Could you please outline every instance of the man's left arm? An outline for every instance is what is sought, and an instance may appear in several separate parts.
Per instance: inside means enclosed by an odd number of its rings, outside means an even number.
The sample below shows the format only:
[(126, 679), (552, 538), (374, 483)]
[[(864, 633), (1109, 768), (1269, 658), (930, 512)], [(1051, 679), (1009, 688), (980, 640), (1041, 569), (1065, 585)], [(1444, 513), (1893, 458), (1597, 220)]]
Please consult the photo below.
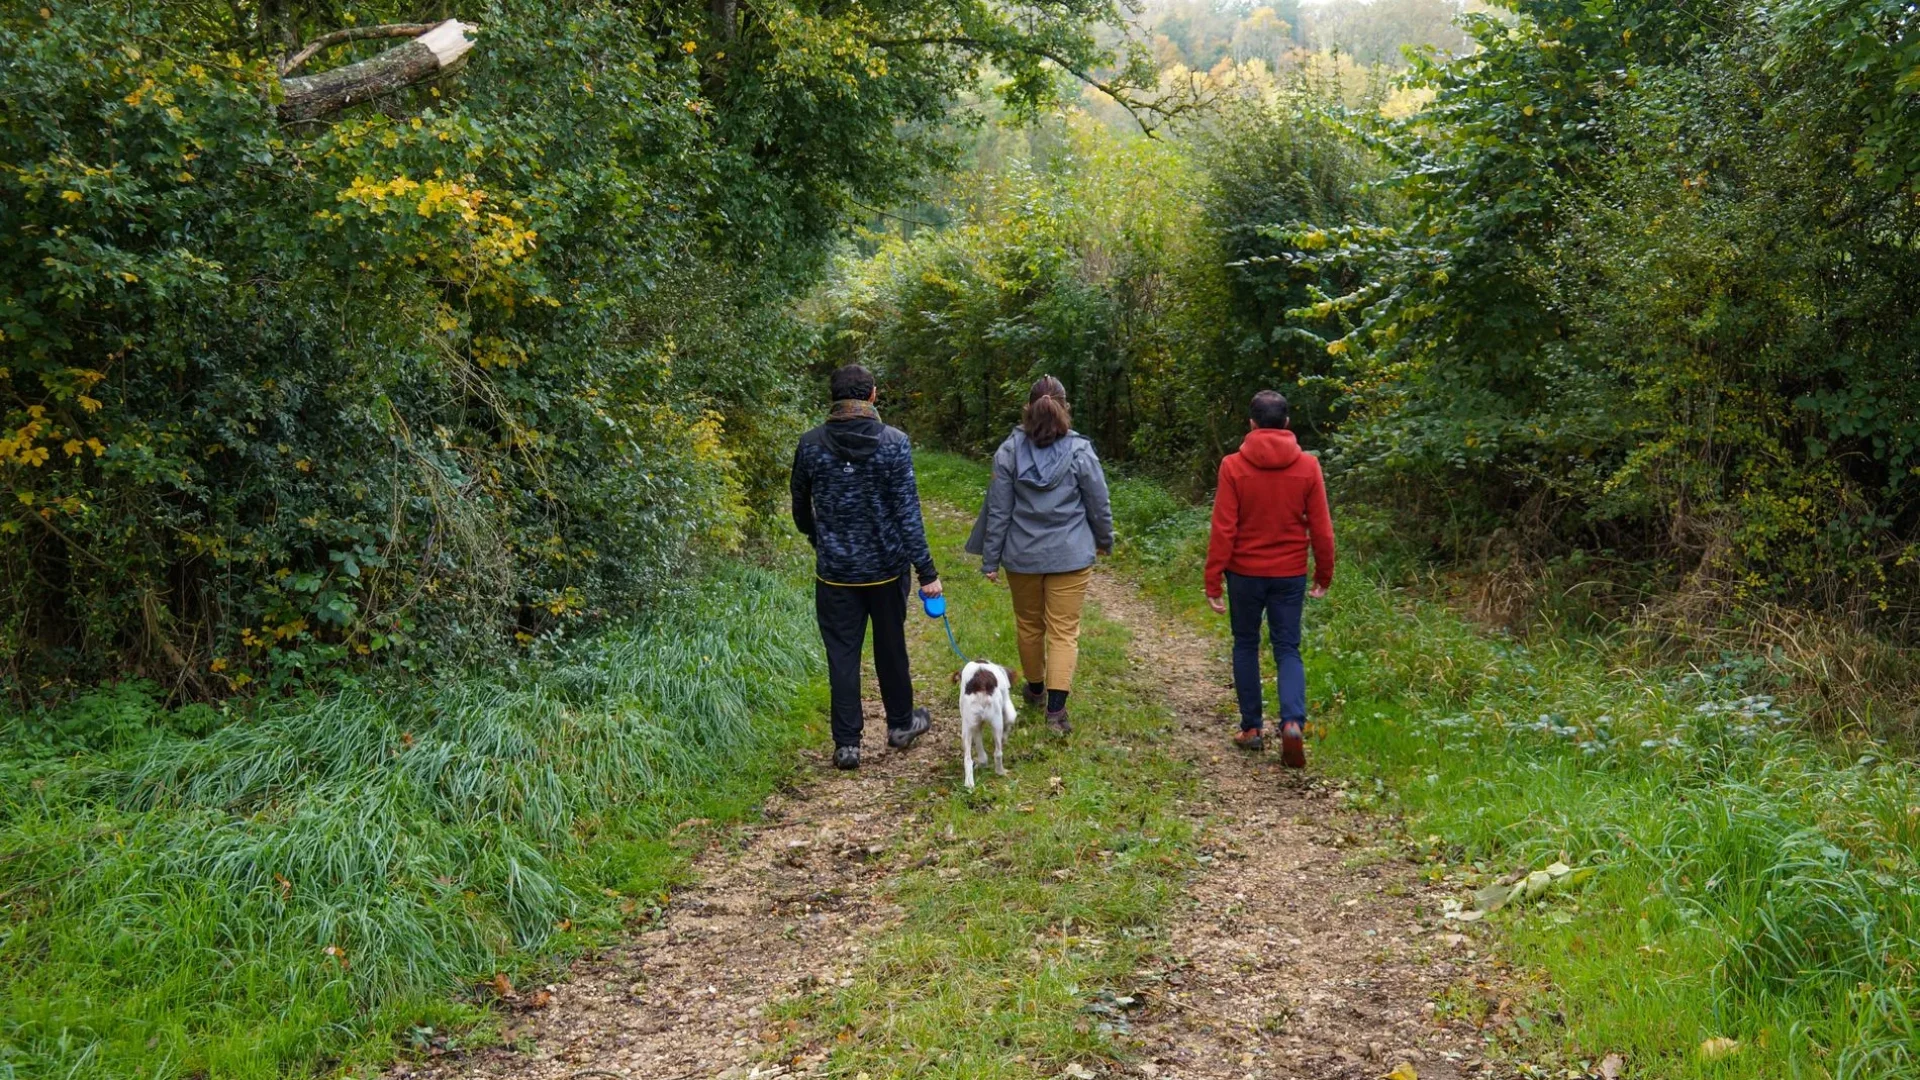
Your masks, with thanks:
[(792, 517), (798, 531), (812, 543), (815, 537), (815, 519), (813, 510), (811, 478), (804, 462), (803, 447), (796, 447), (790, 473), (790, 492)]
[(910, 444), (903, 440), (902, 444), (895, 502), (899, 528), (922, 589), (930, 595), (939, 595), (942, 591), (926, 535), (913, 465)]
[(1325, 595), (1333, 580), (1335, 557), (1335, 545), (1333, 528), (1323, 475), (1317, 471), (1307, 501), (1307, 519), (1309, 539), (1313, 557), (1313, 585), (1310, 594), (1316, 597)]
[(1081, 473), (1079, 480), (1089, 526), (1094, 536), (1096, 549), (1099, 553), (1110, 554), (1114, 545), (1114, 532), (1109, 490), (1102, 466), (1095, 452), (1089, 450), (1080, 464)]

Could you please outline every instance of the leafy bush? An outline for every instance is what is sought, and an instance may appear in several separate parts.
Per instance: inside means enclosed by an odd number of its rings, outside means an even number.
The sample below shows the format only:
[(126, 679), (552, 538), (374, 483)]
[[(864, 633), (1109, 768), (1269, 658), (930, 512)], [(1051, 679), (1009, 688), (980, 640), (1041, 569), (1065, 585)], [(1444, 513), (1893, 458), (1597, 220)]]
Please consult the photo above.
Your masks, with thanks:
[[(269, 5), (54, 0), (0, 10), (0, 322), (0, 648), (0, 692), (29, 698), (132, 672), (178, 696), (211, 697), (257, 682), (293, 685), (322, 670), (392, 653), (406, 663), (473, 657), (637, 608), (685, 573), (697, 551), (728, 548), (779, 489), (807, 336), (787, 315), (852, 206), (890, 201), (952, 155), (933, 123), (989, 62), (1014, 112), (1053, 101), (1064, 68), (1126, 93), (1128, 64), (1095, 41), (1090, 25), (1119, 19), (1110, 0), (1072, 0), (1035, 19), (1014, 5), (769, 6), (482, 0), (460, 13), (478, 37), (461, 73), (310, 124), (277, 122), (278, 60), (319, 31), (416, 17), (415, 4), (297, 0)], [(322, 54), (308, 71), (386, 46), (378, 41)]]
[(1518, 22), (1470, 19), (1480, 52), (1420, 73), (1432, 104), (1388, 135), (1410, 218), (1338, 230), (1313, 263), (1360, 273), (1363, 283), (1298, 310), (1302, 317), (1344, 312), (1347, 332), (1328, 340), (1351, 413), (1332, 460), (1344, 491), (1390, 506), (1439, 553), (1479, 557), (1499, 548), (1533, 559), (1574, 548), (1621, 553), (1730, 614), (1765, 599), (1817, 605), (1885, 629), (1912, 618), (1920, 430), (1913, 425), (1914, 275), (1906, 239), (1920, 222), (1895, 147), (1912, 121), (1877, 104), (1898, 97), (1903, 18), (1869, 4), (1822, 0), (1774, 7), (1727, 0), (1707, 14), (1656, 3), (1589, 7), (1557, 0), (1513, 4)]

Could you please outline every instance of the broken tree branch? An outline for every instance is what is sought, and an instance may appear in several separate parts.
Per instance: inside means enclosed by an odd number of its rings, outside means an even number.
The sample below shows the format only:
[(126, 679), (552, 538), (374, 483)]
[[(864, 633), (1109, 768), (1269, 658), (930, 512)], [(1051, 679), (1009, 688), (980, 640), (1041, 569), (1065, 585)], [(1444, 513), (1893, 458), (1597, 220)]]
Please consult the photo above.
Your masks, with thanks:
[(434, 27), (433, 23), (406, 23), (341, 29), (323, 35), (307, 43), (280, 64), (279, 73), (283, 78), (290, 75), (315, 55), (329, 48), (352, 41), (400, 37), (417, 37)]
[(453, 19), (432, 26), (408, 42), (361, 61), (315, 75), (282, 78), (284, 96), (276, 111), (284, 122), (309, 121), (344, 108), (381, 97), (440, 74), (461, 59), (474, 43), (466, 35), (467, 26)]

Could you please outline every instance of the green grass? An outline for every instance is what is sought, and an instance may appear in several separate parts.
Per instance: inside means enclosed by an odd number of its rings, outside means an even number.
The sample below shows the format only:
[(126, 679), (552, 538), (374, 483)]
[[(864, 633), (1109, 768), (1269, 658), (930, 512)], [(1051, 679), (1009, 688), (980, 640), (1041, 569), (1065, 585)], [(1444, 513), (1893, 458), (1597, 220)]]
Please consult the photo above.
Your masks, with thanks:
[(309, 704), (271, 706), (208, 728), (206, 713), (63, 757), (46, 756), (62, 724), (10, 724), (15, 743), (0, 750), (0, 1077), (273, 1078), (380, 1059), (455, 1031), (486, 1038), (483, 980), (551, 970), (585, 944), (646, 919), (689, 859), (669, 830), (687, 818), (736, 819), (749, 814), (789, 767), (798, 740), (822, 736), (810, 597), (803, 574), (724, 567), (641, 625), (567, 646), (552, 658), (410, 688), (352, 689)]
[[(1597, 871), (1582, 888), (1489, 917), (1513, 957), (1549, 979), (1528, 1029), (1507, 1033), (1517, 1054), (1576, 1063), (1619, 1051), (1639, 1077), (1893, 1077), (1920, 1076), (1920, 940), (1920, 774), (1910, 761), (1856, 756), (1756, 690), (1765, 665), (1733, 661), (1707, 671), (1631, 668), (1603, 642), (1551, 637), (1526, 643), (1483, 630), (1346, 553), (1330, 601), (1309, 606), (1306, 648), (1320, 768), (1347, 781), (1356, 801), (1407, 816), (1408, 853), (1427, 860), (1432, 875), (1459, 883), (1462, 897), (1504, 875), (1561, 861)], [(1224, 639), (1227, 629), (1200, 600), (1207, 514), (1142, 481), (1116, 481), (1117, 564), (1165, 604)], [(1698, 1051), (1708, 1038), (1740, 1039), (1741, 1050), (1715, 1062)]]
[[(1161, 704), (1129, 679), (1127, 627), (1095, 617), (1086, 626), (1072, 706), (1077, 730), (1068, 742), (1054, 737), (1029, 710), (1008, 748), (1009, 778), (983, 773), (971, 795), (961, 785), (952, 726), (922, 750), (950, 761), (939, 782), (912, 796), (919, 810), (899, 861), (912, 867), (897, 880), (897, 900), (907, 911), (906, 925), (870, 952), (851, 986), (789, 1002), (784, 1015), (803, 1021), (806, 1037), (827, 1039), (833, 1075), (993, 1078), (1055, 1076), (1066, 1063), (1114, 1059), (1136, 969), (1150, 958), (1191, 863), (1191, 825), (1176, 813), (1175, 801), (1195, 794), (1188, 770), (1163, 752), (1170, 721)], [(1007, 593), (984, 582), (961, 549), (969, 522), (935, 514), (930, 535), (948, 587), (953, 623), (966, 650), (1010, 665), (1017, 659)], [(984, 470), (962, 458), (920, 455), (920, 483), (929, 503), (972, 509), (984, 487)], [(914, 647), (921, 694), (950, 692), (943, 675), (957, 666), (942, 635), (922, 632)]]

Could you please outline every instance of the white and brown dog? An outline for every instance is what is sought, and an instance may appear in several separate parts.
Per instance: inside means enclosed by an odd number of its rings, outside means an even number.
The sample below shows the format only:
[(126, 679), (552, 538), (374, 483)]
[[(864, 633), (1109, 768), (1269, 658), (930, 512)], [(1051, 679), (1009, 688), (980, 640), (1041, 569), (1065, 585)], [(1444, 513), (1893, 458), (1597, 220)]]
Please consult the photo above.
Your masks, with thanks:
[(985, 728), (990, 726), (994, 737), (992, 763), (995, 774), (1004, 776), (1003, 747), (1007, 733), (1018, 719), (1011, 697), (1011, 679), (1006, 669), (994, 663), (973, 661), (966, 664), (960, 675), (961, 690), (960, 709), (965, 786), (970, 790), (974, 785), (974, 766), (987, 764), (989, 759), (985, 747)]

